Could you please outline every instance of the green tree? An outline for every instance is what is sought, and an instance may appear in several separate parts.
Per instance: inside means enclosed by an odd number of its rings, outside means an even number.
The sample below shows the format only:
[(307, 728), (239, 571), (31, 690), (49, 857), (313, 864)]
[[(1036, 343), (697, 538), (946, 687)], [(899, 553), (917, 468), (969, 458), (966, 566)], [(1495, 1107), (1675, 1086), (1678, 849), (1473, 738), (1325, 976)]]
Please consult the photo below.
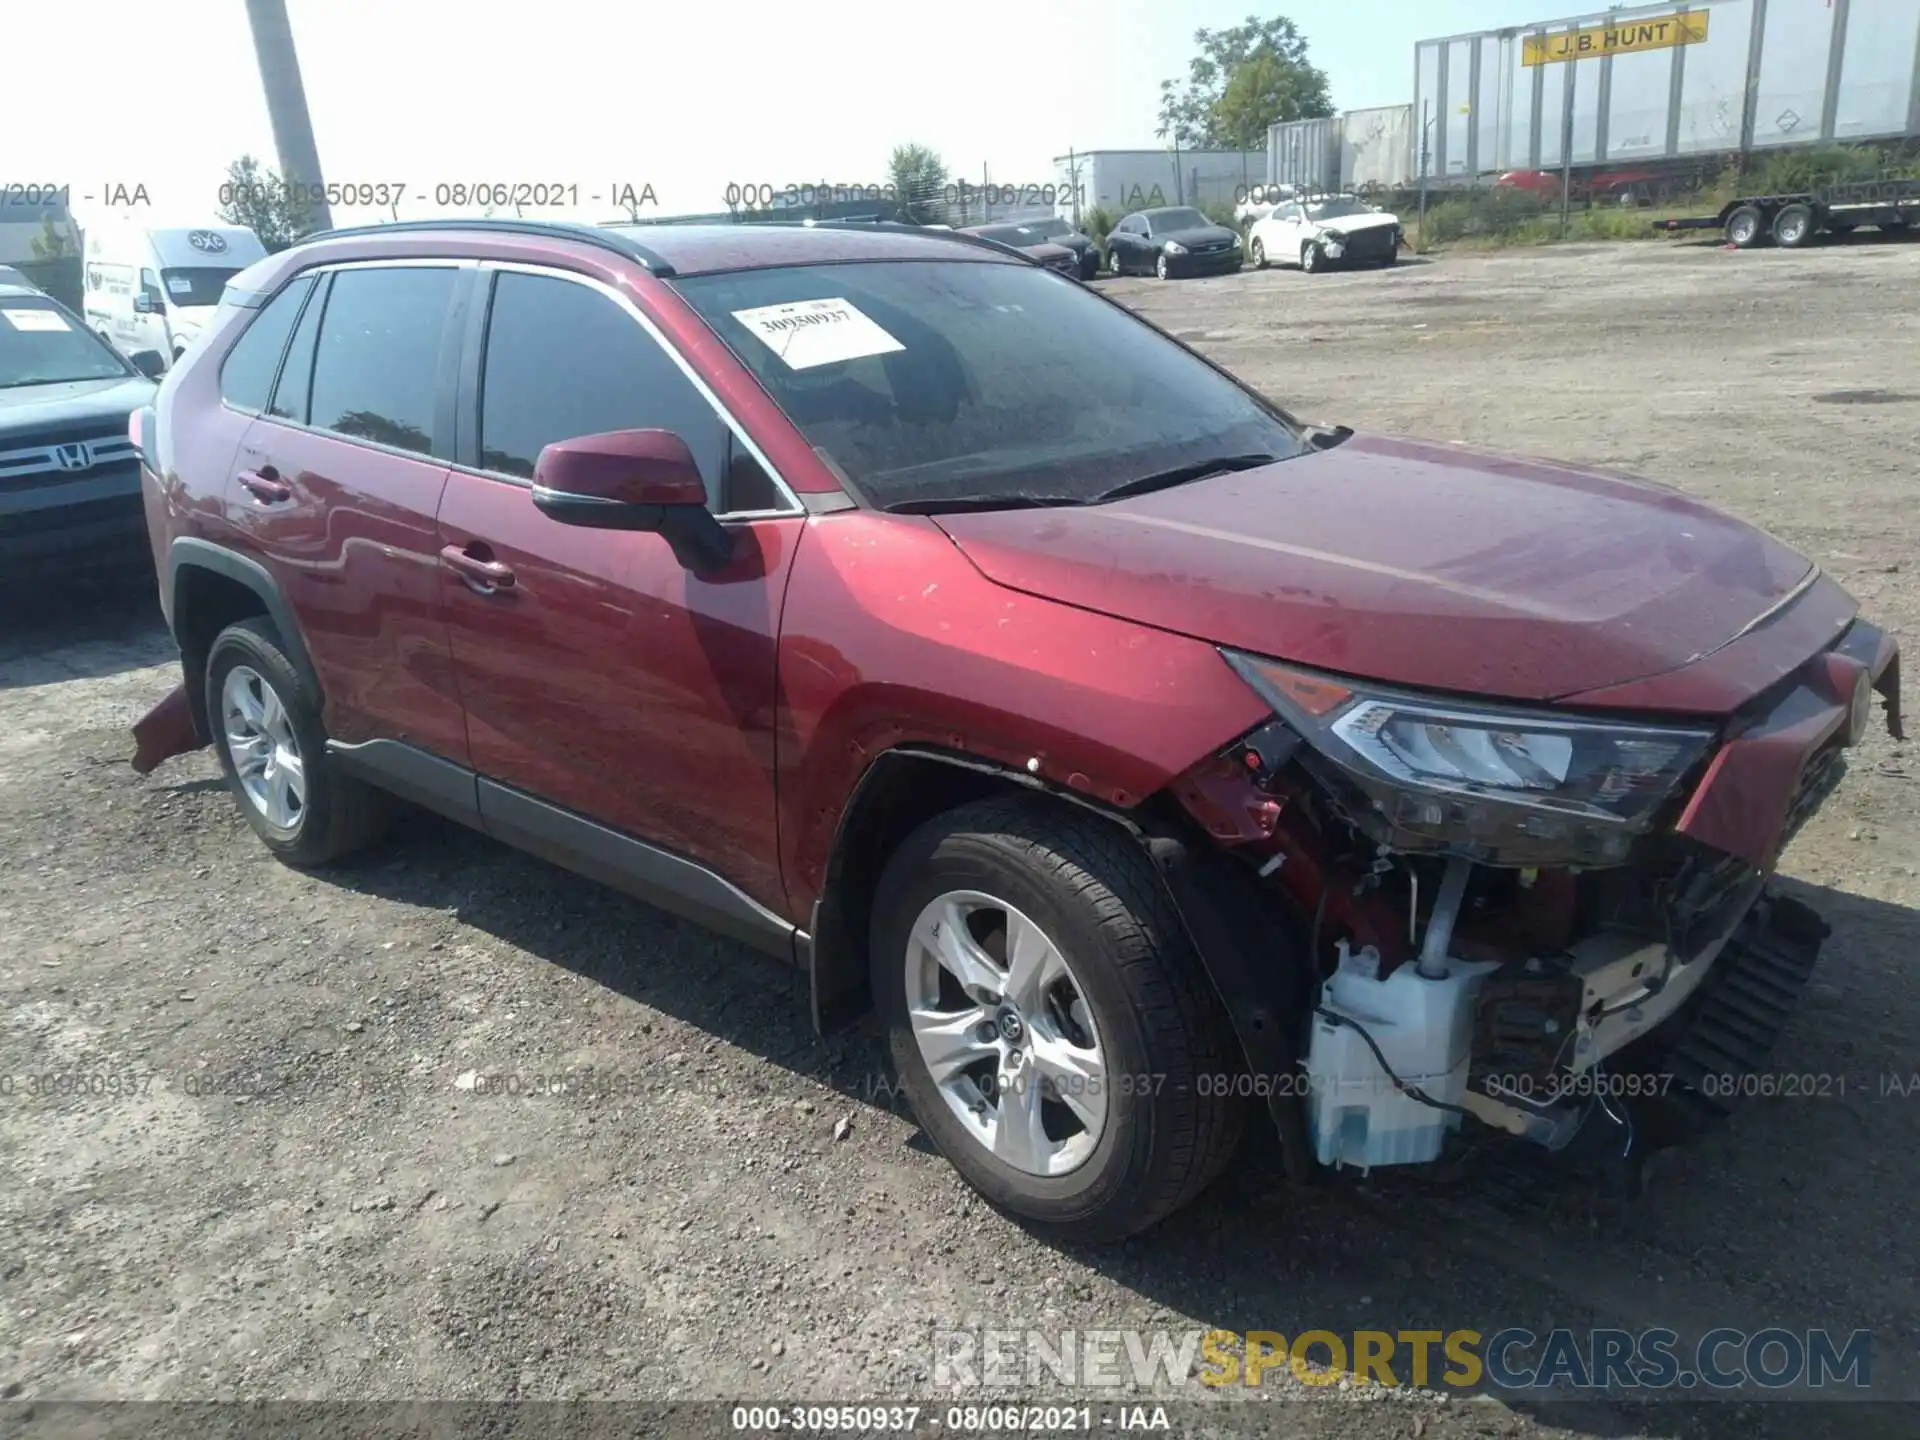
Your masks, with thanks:
[(1327, 76), (1307, 60), (1307, 42), (1292, 21), (1280, 16), (1266, 21), (1250, 16), (1243, 25), (1217, 31), (1200, 28), (1193, 38), (1199, 52), (1191, 61), (1185, 82), (1162, 81), (1158, 135), (1188, 149), (1262, 149), (1268, 128), (1272, 123), (1331, 115), (1332, 107)]
[(221, 220), (253, 230), (269, 253), (284, 250), (316, 229), (308, 206), (297, 196), (290, 193), (278, 175), (250, 155), (243, 155), (229, 166), (226, 186), (222, 188), (228, 199), (217, 209)]
[(943, 196), (948, 180), (947, 168), (937, 153), (925, 146), (910, 143), (897, 146), (892, 150), (888, 167), (889, 183), (898, 199), (904, 217), (918, 224), (938, 223), (944, 216)]

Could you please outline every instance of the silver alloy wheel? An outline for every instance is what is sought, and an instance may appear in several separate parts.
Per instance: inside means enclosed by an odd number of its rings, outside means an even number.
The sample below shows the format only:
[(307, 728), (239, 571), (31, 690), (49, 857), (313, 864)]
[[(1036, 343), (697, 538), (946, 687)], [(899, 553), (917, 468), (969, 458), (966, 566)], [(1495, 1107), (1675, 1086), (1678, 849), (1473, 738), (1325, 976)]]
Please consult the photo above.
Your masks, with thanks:
[(271, 826), (290, 831), (298, 827), (307, 809), (304, 763), (290, 714), (271, 685), (257, 671), (243, 664), (229, 670), (222, 687), (222, 708), (226, 745), (242, 788), (249, 801)]
[(941, 1097), (972, 1139), (1003, 1162), (1031, 1176), (1054, 1177), (1069, 1173), (1089, 1159), (1104, 1132), (1109, 1108), (1104, 1053), (1082, 988), (1060, 950), (1033, 921), (1004, 901), (977, 891), (951, 891), (932, 900), (914, 921), (904, 959), (909, 1018), (922, 1059)]
[(1266, 264), (1266, 259), (1263, 242), (1258, 238), (1254, 238), (1251, 243), (1250, 256), (1256, 268), (1264, 268)]
[(1169, 279), (1169, 261), (1164, 251), (1157, 257), (1155, 268), (1157, 278), (1164, 280)]

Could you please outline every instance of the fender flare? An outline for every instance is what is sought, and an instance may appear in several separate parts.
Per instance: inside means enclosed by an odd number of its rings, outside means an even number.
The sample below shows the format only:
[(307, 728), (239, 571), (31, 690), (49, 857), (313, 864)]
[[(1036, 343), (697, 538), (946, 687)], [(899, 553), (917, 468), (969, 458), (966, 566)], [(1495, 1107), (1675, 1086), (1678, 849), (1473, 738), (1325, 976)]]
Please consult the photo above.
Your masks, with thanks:
[(168, 552), (166, 581), (162, 593), (166, 603), (166, 618), (178, 644), (180, 637), (180, 603), (185, 571), (196, 569), (212, 572), (241, 585), (257, 596), (280, 636), (288, 658), (318, 698), (324, 693), (293, 609), (270, 572), (261, 564), (228, 548), (198, 538), (182, 537), (174, 539)]

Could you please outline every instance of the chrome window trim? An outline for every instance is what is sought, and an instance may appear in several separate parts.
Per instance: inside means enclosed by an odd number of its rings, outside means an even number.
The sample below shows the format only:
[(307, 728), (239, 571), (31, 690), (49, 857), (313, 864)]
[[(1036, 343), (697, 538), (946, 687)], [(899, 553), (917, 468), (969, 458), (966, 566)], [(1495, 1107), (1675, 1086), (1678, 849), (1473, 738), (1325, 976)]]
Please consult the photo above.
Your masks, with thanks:
[[(798, 494), (723, 402), (658, 327), (624, 292), (592, 276), (555, 266), (520, 261), (484, 260), (478, 262), (484, 269), (505, 273), (521, 273), (567, 281), (599, 292), (625, 311), (672, 361), (736, 439), (758, 463), (788, 502), (787, 508), (716, 512), (715, 518), (724, 522), (803, 517), (807, 512)], [(531, 487), (531, 479), (501, 472), (455, 464), (454, 470), (504, 482)]]

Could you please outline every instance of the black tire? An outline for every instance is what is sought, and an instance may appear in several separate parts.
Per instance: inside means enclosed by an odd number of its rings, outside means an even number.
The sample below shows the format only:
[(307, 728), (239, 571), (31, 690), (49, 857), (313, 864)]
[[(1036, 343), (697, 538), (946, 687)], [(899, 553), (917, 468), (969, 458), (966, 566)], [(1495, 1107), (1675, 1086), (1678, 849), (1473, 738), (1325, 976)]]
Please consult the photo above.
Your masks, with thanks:
[(1116, 247), (1110, 247), (1108, 253), (1108, 266), (1111, 274), (1117, 278), (1125, 275), (1124, 260), (1121, 250)]
[(1812, 243), (1818, 231), (1812, 207), (1802, 203), (1794, 203), (1782, 207), (1775, 216), (1772, 227), (1772, 237), (1781, 248), (1801, 248)]
[(1752, 248), (1760, 244), (1769, 233), (1762, 211), (1756, 206), (1742, 204), (1729, 213), (1724, 224), (1724, 234), (1727, 242), (1741, 249)]
[(1310, 274), (1318, 273), (1325, 265), (1325, 258), (1318, 244), (1311, 241), (1302, 244), (1300, 263), (1303, 273)]
[[(1216, 1077), (1238, 1075), (1243, 1066), (1224, 1014), (1165, 889), (1139, 847), (1118, 827), (1023, 797), (975, 802), (933, 819), (908, 838), (889, 863), (877, 891), (871, 925), (873, 989), (903, 1089), (923, 1130), (964, 1179), (995, 1206), (1063, 1239), (1101, 1244), (1140, 1232), (1189, 1203), (1228, 1166), (1244, 1128), (1244, 1107)], [(1113, 1077), (1154, 1077), (1150, 1084), (1109, 1085), (1107, 1123), (1094, 1150), (1076, 1170), (1049, 1178), (1008, 1166), (965, 1130), (936, 1087), (917, 1046), (909, 1017), (905, 962), (914, 921), (935, 897), (960, 889), (984, 891), (1019, 909), (1056, 940), (1088, 1005)]]
[(1878, 228), (1887, 233), (1904, 233), (1910, 229), (1912, 223), (1910, 219), (1902, 217), (1883, 221)]
[(1092, 280), (1097, 276), (1101, 268), (1099, 252), (1094, 249), (1089, 249), (1080, 259), (1078, 271), (1078, 276), (1083, 282)]
[(1250, 243), (1250, 259), (1256, 269), (1265, 269), (1268, 263), (1262, 240), (1255, 236)]
[[(369, 845), (384, 829), (388, 808), (386, 795), (341, 772), (327, 752), (318, 699), (285, 654), (273, 625), (263, 618), (251, 618), (231, 624), (217, 636), (208, 654), (205, 690), (210, 729), (221, 768), (244, 816), (268, 849), (283, 862), (301, 869), (325, 865)], [(272, 824), (244, 790), (231, 753), (224, 718), (223, 688), (230, 671), (244, 663), (269, 684), (286, 712), (299, 747), (305, 781), (305, 804), (294, 825), (284, 828)]]
[(1173, 278), (1170, 264), (1167, 256), (1163, 250), (1155, 259), (1154, 272), (1157, 278), (1162, 281), (1167, 281)]

